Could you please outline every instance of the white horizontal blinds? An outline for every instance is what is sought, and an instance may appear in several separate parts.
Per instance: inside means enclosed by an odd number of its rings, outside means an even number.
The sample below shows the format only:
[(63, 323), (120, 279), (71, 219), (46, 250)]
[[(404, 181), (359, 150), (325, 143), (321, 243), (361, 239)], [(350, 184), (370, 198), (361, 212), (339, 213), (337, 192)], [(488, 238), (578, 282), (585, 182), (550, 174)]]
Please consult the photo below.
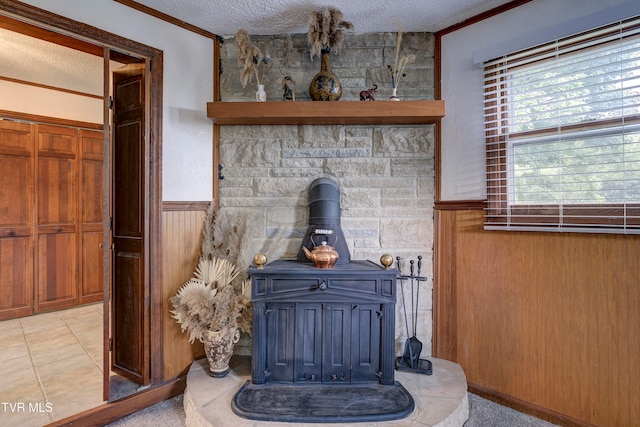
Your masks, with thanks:
[(640, 19), (634, 18), (626, 21), (493, 60), (485, 64), (485, 105), (488, 202), (485, 229), (504, 229), (640, 233)]

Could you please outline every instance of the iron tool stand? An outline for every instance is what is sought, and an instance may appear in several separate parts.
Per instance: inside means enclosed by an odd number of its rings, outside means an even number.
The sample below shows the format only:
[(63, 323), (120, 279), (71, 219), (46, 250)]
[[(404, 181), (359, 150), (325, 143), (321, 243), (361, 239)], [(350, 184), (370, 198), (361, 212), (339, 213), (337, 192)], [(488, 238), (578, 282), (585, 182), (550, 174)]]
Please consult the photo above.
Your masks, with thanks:
[[(426, 277), (421, 276), (422, 260), (422, 256), (418, 256), (417, 267), (417, 275), (415, 271), (415, 261), (410, 259), (410, 275), (400, 275), (399, 277), (404, 317), (407, 335), (407, 339), (405, 343), (404, 351), (403, 355), (395, 359), (395, 370), (404, 371), (428, 375), (432, 375), (432, 362), (426, 359), (420, 359), (420, 354), (422, 350), (422, 344), (416, 336), (420, 283), (427, 281)], [(409, 317), (406, 305), (405, 292), (405, 284), (410, 284), (411, 312), (411, 330), (409, 324)], [(398, 271), (401, 271), (400, 257), (396, 257)]]

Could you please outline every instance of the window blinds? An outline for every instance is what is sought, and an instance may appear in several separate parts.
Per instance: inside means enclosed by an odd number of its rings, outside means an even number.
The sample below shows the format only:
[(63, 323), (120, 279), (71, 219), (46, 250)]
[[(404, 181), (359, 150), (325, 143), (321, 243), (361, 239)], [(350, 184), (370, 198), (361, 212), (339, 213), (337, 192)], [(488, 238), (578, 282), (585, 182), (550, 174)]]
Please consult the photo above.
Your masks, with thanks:
[(495, 59), (484, 64), (485, 120), (487, 163), (487, 205), (485, 229), (492, 229), (640, 233), (640, 19), (635, 18)]

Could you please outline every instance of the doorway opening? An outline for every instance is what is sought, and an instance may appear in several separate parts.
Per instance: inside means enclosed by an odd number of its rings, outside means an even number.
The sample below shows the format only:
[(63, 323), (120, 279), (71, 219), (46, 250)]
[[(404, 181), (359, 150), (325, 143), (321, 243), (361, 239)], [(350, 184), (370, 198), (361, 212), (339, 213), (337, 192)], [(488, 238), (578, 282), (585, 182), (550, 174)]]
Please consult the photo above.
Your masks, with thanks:
[[(147, 345), (130, 353), (140, 355), (145, 359), (144, 374), (134, 390), (162, 381), (161, 324), (161, 272), (160, 259), (161, 179), (160, 175), (161, 155), (162, 51), (135, 42), (24, 4), (2, 4), (0, 12), (1, 23), (11, 22), (11, 31), (30, 33), (32, 37), (38, 37), (84, 51), (89, 54), (102, 57), (104, 64), (103, 70), (104, 90), (102, 95), (104, 132), (105, 162), (103, 180), (103, 235), (101, 240), (104, 266), (102, 277), (104, 281), (103, 295), (104, 299), (103, 350), (105, 365), (103, 384), (103, 400), (110, 400), (110, 348), (114, 347), (112, 318), (123, 317), (139, 325), (139, 331)], [(142, 190), (139, 194), (142, 204), (139, 218), (143, 234), (141, 244), (145, 255), (137, 265), (138, 281), (145, 303), (143, 309), (133, 313), (111, 312), (113, 291), (113, 252), (115, 248), (111, 235), (114, 209), (114, 186), (111, 171), (114, 166), (113, 138), (111, 132), (111, 75), (113, 63), (125, 64), (142, 62), (145, 66), (145, 82), (140, 96), (145, 107), (140, 123), (144, 132), (139, 140), (141, 156), (139, 160)]]

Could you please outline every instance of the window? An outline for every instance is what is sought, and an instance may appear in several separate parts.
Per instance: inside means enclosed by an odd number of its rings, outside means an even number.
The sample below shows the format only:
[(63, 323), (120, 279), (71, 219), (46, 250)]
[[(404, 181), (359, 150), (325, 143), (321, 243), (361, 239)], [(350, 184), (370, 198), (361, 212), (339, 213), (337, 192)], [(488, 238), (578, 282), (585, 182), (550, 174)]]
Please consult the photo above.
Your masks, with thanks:
[(487, 206), (485, 229), (494, 229), (635, 233), (640, 235), (640, 18), (626, 21), (502, 57), (485, 63), (485, 112), (487, 164)]

